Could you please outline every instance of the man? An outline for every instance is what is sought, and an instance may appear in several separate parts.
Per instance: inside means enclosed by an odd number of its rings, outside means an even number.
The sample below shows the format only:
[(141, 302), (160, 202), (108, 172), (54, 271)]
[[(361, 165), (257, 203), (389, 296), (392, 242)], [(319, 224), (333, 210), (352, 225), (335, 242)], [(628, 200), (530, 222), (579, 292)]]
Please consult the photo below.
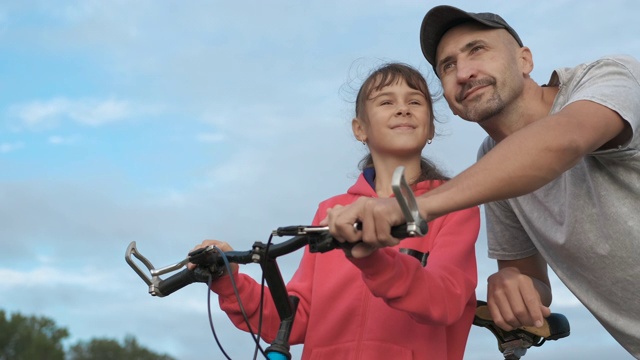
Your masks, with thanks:
[[(418, 198), (420, 212), (428, 220), (458, 209), (485, 204), (490, 257), (497, 259), (499, 271), (488, 278), (488, 301), (490, 310), (497, 324), (507, 330), (525, 325), (538, 327), (550, 312), (551, 292), (547, 271), (547, 264), (622, 346), (636, 357), (640, 356), (640, 63), (629, 57), (610, 57), (572, 68), (556, 69), (547, 85), (540, 86), (529, 77), (533, 67), (532, 55), (513, 28), (498, 15), (487, 13), (474, 14), (449, 6), (438, 6), (429, 11), (422, 22), (421, 49), (442, 83), (445, 97), (453, 113), (468, 121), (478, 123), (489, 135), (480, 148), (478, 162), (445, 184)], [(352, 251), (354, 256), (363, 256), (376, 247), (396, 245), (399, 240), (389, 236), (389, 227), (403, 222), (402, 212), (392, 199), (363, 199), (347, 207), (338, 207), (329, 212), (327, 220), (333, 235), (341, 241), (364, 242)], [(352, 223), (362, 221), (363, 231), (354, 231)]]

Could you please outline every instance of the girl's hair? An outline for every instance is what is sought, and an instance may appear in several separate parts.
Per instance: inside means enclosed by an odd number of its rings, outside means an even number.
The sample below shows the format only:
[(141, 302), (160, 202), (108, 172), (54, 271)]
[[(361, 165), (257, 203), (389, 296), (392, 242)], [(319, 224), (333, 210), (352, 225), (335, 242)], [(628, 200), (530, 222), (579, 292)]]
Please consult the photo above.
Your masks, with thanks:
[[(356, 97), (355, 106), (356, 117), (363, 119), (367, 118), (365, 111), (365, 104), (373, 92), (379, 91), (385, 87), (396, 83), (403, 79), (410, 88), (421, 92), (424, 96), (429, 106), (431, 126), (434, 126), (435, 117), (433, 110), (433, 103), (431, 95), (425, 79), (421, 73), (409, 65), (402, 63), (386, 63), (371, 72), (360, 88)], [(448, 180), (449, 178), (439, 171), (433, 162), (422, 156), (421, 163), (421, 175), (412, 183), (416, 183), (427, 180)], [(360, 160), (358, 167), (361, 171), (366, 168), (373, 167), (373, 159), (370, 153)]]

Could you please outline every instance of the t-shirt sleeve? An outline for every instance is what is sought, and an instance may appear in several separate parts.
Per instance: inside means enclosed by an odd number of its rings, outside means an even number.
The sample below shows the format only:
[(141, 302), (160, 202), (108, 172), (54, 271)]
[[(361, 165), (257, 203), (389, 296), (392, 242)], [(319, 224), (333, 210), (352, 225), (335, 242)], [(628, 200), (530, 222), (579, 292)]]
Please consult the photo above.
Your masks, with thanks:
[(537, 249), (527, 234), (508, 201), (509, 200), (503, 200), (485, 204), (484, 208), (487, 228), (488, 256), (493, 259), (502, 260), (515, 260), (525, 258), (533, 255), (537, 253)]
[(603, 58), (588, 65), (572, 79), (570, 84), (565, 84), (572, 88), (565, 105), (580, 100), (588, 100), (602, 105), (616, 112), (630, 125), (633, 132), (632, 140), (625, 146), (637, 148), (640, 144), (640, 137), (638, 133), (640, 126), (640, 63), (634, 58), (627, 56)]
[[(488, 252), (488, 256), (493, 259), (502, 260), (514, 260), (523, 258), (534, 255), (537, 251), (512, 208), (508, 200), (502, 200), (488, 203), (483, 205), (485, 214), (485, 219), (487, 228)], [(478, 160), (491, 150), (497, 144), (488, 136), (483, 142), (478, 151)]]

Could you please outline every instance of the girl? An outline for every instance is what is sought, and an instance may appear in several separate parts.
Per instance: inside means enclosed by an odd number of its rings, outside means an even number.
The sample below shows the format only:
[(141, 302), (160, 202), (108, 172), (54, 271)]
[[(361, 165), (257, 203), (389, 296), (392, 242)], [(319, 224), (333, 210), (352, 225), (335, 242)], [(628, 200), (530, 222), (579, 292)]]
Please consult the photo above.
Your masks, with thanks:
[[(302, 359), (401, 359), (462, 359), (476, 304), (475, 291), (477, 280), (474, 245), (479, 231), (479, 209), (475, 207), (441, 217), (429, 223), (429, 230), (425, 237), (404, 239), (398, 246), (371, 249), (355, 258), (336, 250), (320, 254), (305, 249), (300, 265), (287, 286), (289, 293), (300, 298), (290, 340), (292, 344), (304, 343)], [(312, 224), (320, 224), (332, 207), (350, 204), (360, 197), (392, 197), (391, 180), (395, 167), (405, 166), (405, 175), (415, 194), (419, 195), (442, 184), (447, 178), (420, 154), (435, 134), (431, 97), (425, 79), (418, 71), (405, 64), (389, 63), (373, 71), (360, 88), (356, 101), (355, 117), (352, 121), (353, 136), (368, 147), (370, 153), (360, 163), (362, 173), (346, 194), (338, 195), (321, 203)], [(238, 272), (238, 267), (234, 266), (231, 271), (237, 283), (244, 307), (254, 329), (258, 329), (261, 286), (249, 276)], [(223, 276), (212, 283), (211, 290), (218, 294), (220, 305), (237, 327), (247, 331), (229, 276)], [(265, 297), (262, 338), (269, 342), (275, 338), (279, 318), (268, 293)], [(227, 243), (208, 239), (197, 247), (214, 245), (225, 251), (233, 250)], [(402, 248), (428, 254), (428, 260), (425, 266)]]

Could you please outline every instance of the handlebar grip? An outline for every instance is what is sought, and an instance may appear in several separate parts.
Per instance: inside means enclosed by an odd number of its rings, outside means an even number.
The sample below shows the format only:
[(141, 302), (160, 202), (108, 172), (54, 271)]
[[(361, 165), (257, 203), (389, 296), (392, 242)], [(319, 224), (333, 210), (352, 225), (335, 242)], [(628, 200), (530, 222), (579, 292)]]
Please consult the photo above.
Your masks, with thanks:
[[(340, 242), (335, 239), (327, 232), (326, 235), (309, 244), (311, 252), (320, 252), (322, 253), (339, 247), (349, 255), (352, 248), (362, 241), (356, 243)], [(393, 226), (390, 231), (392, 236), (400, 240), (413, 236), (409, 233), (406, 222), (405, 224)], [(428, 226), (426, 222), (422, 222), (420, 226), (420, 231), (424, 234), (426, 234), (428, 230)], [(362, 222), (358, 222), (354, 224), (355, 229), (362, 230)]]
[[(404, 239), (408, 237), (412, 237), (408, 230), (407, 224), (400, 224), (402, 225), (393, 226), (391, 229), (391, 235), (396, 238), (399, 239)], [(428, 230), (428, 225), (427, 223), (423, 221), (417, 226), (419, 226), (419, 230), (421, 234), (427, 234)]]
[(546, 340), (557, 340), (566, 337), (570, 335), (570, 326), (568, 320), (564, 315), (557, 313), (551, 313), (551, 315), (543, 320), (543, 326), (539, 327), (527, 326), (523, 326), (514, 330), (508, 331), (499, 328), (494, 322), (486, 302), (481, 300), (477, 300), (475, 316), (473, 321), (473, 325), (487, 328), (495, 335), (498, 340), (499, 344), (503, 344), (513, 339), (520, 339), (524, 335), (542, 338)]
[(399, 239), (403, 239), (409, 237), (406, 224), (400, 224), (402, 225), (397, 225), (392, 227), (390, 232), (393, 237)]
[[(398, 225), (392, 227), (390, 232), (393, 237), (399, 239), (404, 239), (411, 236), (410, 235), (407, 228), (407, 223)], [(428, 230), (428, 225), (425, 221), (420, 224), (420, 229), (422, 234), (426, 234)], [(356, 226), (356, 230), (362, 230), (362, 223), (357, 221)]]
[(191, 270), (185, 269), (180, 272), (171, 276), (166, 279), (160, 281), (155, 287), (155, 291), (150, 291), (152, 295), (162, 297), (167, 296), (176, 291), (192, 283), (197, 282), (202, 282), (201, 277), (195, 272), (200, 269)]

